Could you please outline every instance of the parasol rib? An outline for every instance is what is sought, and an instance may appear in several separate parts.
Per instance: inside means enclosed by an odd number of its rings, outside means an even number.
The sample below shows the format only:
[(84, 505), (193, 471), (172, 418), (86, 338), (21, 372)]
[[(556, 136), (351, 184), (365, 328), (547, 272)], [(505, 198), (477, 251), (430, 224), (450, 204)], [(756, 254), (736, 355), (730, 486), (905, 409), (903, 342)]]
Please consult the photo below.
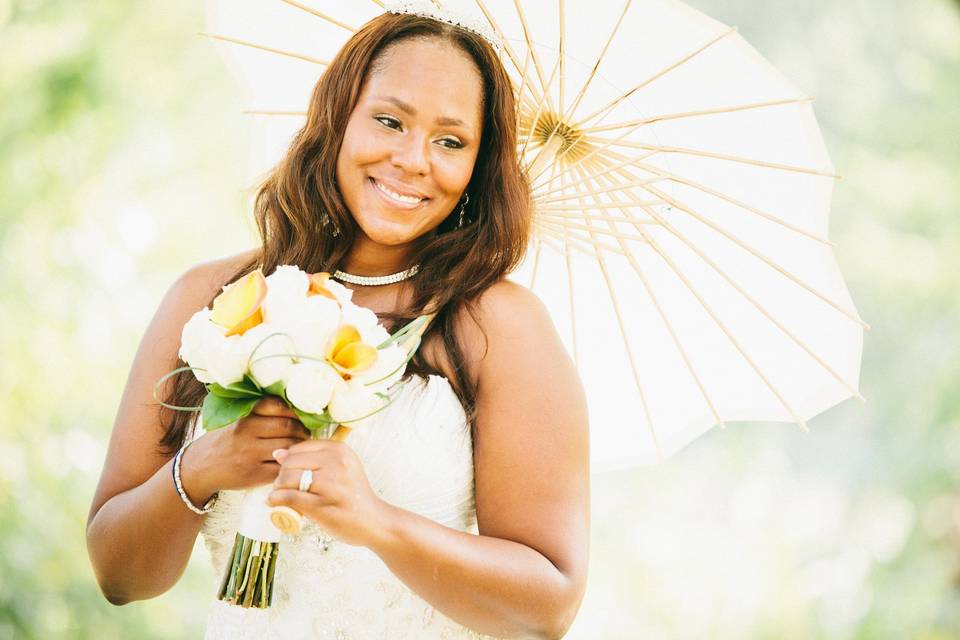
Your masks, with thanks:
[[(599, 210), (606, 209), (626, 207), (637, 207), (654, 206), (660, 204), (668, 204), (664, 201), (659, 199), (653, 200), (644, 200), (634, 199), (632, 200), (620, 200), (601, 203), (591, 206), (591, 209), (595, 209)], [(575, 211), (580, 210), (580, 207), (572, 205), (564, 206), (552, 206), (540, 207), (538, 211)]]
[(329, 61), (324, 60), (307, 55), (273, 48), (236, 38), (204, 32), (198, 32), (197, 35), (203, 36), (260, 50), (271, 53), (302, 60), (321, 65), (328, 65)]
[[(672, 206), (685, 212), (703, 224), (713, 229), (746, 251), (829, 305), (856, 323), (869, 330), (869, 325), (861, 319), (854, 313), (847, 310), (827, 296), (788, 271), (777, 263), (728, 231), (660, 190), (650, 186), (643, 186), (644, 190), (665, 200)], [(636, 178), (625, 169), (621, 169), (624, 175)]]
[[(570, 321), (571, 341), (575, 366), (579, 367), (579, 352), (576, 328), (576, 310), (572, 260), (569, 239), (569, 229), (563, 228), (562, 233), (563, 237), (564, 255), (568, 286), (568, 298), (570, 310)], [(554, 178), (556, 169), (556, 163), (551, 166), (551, 182)]]
[(747, 110), (807, 102), (813, 101), (812, 97), (797, 98), (747, 104), (694, 111), (670, 113), (636, 120), (600, 125), (584, 128), (582, 133), (597, 133), (637, 125), (646, 125), (669, 120), (737, 112)]
[(834, 246), (833, 242), (826, 238), (791, 224), (777, 217), (723, 193), (710, 188), (700, 183), (648, 164), (635, 162), (635, 166), (645, 171), (654, 173), (664, 178), (680, 184), (684, 184), (694, 189), (714, 196), (747, 211), (755, 214), (771, 222), (830, 247)]
[[(575, 196), (567, 195), (560, 195), (552, 197), (537, 197), (536, 202), (538, 207), (548, 204), (570, 201)], [(636, 186), (651, 182), (661, 181), (668, 178), (660, 177), (655, 177), (631, 182), (631, 186)], [(592, 193), (602, 193), (621, 190), (621, 186), (595, 190)], [(570, 184), (574, 185), (582, 183), (585, 180), (578, 180)], [(540, 193), (550, 193), (557, 190), (549, 190)]]
[[(558, 54), (560, 62), (560, 74), (558, 104), (558, 110), (563, 111), (565, 92), (564, 94), (565, 84), (565, 39), (565, 9), (564, 0), (558, 0), (559, 39)], [(518, 4), (518, 0), (514, 1)]]
[[(476, 4), (483, 14), (488, 23), (501, 40), (503, 48), (514, 67), (519, 72), (520, 66), (518, 62), (517, 57), (504, 33), (486, 7), (482, 0), (475, 0)], [(532, 85), (529, 85), (531, 93), (534, 94), (535, 99), (541, 99)], [(532, 43), (527, 35), (525, 38), (528, 48), (532, 48)]]
[(627, 217), (612, 215), (584, 214), (553, 212), (538, 212), (539, 216), (552, 219), (567, 219), (571, 218), (580, 219), (588, 219), (594, 221), (610, 221), (622, 223), (643, 224), (659, 224), (656, 220), (648, 219), (638, 219), (632, 216)]
[(767, 377), (725, 324), (719, 318), (708, 303), (701, 297), (699, 293), (683, 272), (657, 243), (653, 237), (642, 228), (639, 230), (647, 236), (649, 244), (666, 263), (682, 282), (728, 339), (773, 394), (802, 430), (809, 431), (805, 421), (801, 419), (772, 382)]
[[(579, 105), (589, 86), (597, 73), (599, 68), (625, 17), (633, 0), (626, 0), (619, 17), (611, 32), (607, 38), (595, 63), (584, 83), (581, 87), (574, 101), (569, 108), (564, 111), (563, 120), (568, 122)], [(561, 97), (561, 105), (563, 104)]]
[(527, 74), (531, 58), (529, 48), (528, 52), (524, 59), (524, 66), (522, 72), (520, 85), (516, 90), (517, 102), (515, 127), (518, 137), (520, 136), (521, 122), (521, 114), (523, 107), (523, 100), (525, 96), (524, 89), (526, 88), (527, 80)]
[(294, 0), (279, 0), (282, 2), (320, 18), (334, 25), (342, 28), (354, 33), (357, 29), (330, 16)]
[[(641, 160), (653, 155), (656, 155), (657, 152), (652, 152), (640, 155), (635, 158), (629, 158), (611, 168), (599, 169), (592, 175), (598, 175), (608, 173), (620, 166), (624, 166), (630, 164), (634, 164)], [(537, 197), (539, 203), (539, 197), (540, 198), (558, 191), (554, 189), (544, 189), (539, 191)], [(586, 181), (583, 178), (570, 183), (571, 186), (579, 184)], [(644, 180), (659, 181), (664, 179), (662, 178), (653, 178)]]
[[(606, 244), (601, 241), (597, 240), (574, 237), (569, 237), (571, 247), (580, 251), (586, 255), (593, 257), (595, 248), (600, 248), (611, 253), (626, 256), (625, 252), (617, 247)], [(556, 230), (553, 226), (537, 222), (537, 232), (543, 234), (543, 239), (551, 238), (562, 241), (564, 240), (563, 234)], [(563, 255), (563, 249), (559, 248), (558, 252)], [(548, 246), (556, 247), (548, 242)]]
[[(601, 252), (595, 248), (595, 258), (598, 262), (610, 300), (616, 316), (620, 332), (628, 358), (635, 384), (639, 393), (649, 432), (652, 439), (658, 462), (662, 462), (664, 459), (657, 436), (637, 366), (626, 330), (618, 300), (611, 280), (607, 270), (605, 258)], [(561, 178), (562, 184), (566, 178)], [(629, 253), (625, 254), (629, 257)]]
[(241, 113), (251, 115), (265, 115), (288, 116), (294, 116), (307, 117), (307, 111), (297, 111), (291, 110), (287, 111), (281, 110), (242, 110)]
[[(527, 47), (527, 56), (532, 58), (537, 76), (544, 93), (548, 93), (547, 85), (544, 83), (544, 79), (542, 67), (531, 40), (525, 16), (518, 1), (514, 0), (514, 4), (519, 18), (524, 35), (524, 39)], [(481, 5), (481, 9), (491, 24), (503, 38), (503, 35), (493, 21), (492, 17), (487, 14), (485, 6)], [(543, 96), (537, 96), (535, 100), (539, 101), (543, 99)], [(518, 71), (520, 66), (517, 66)]]
[(533, 290), (535, 285), (536, 277), (538, 273), (539, 264), (542, 247), (542, 243), (540, 239), (536, 237), (535, 242), (536, 244), (530, 280), (528, 287)]
[[(545, 100), (549, 92), (549, 87), (552, 85), (559, 65), (555, 64), (552, 70), (543, 99), (538, 103), (534, 118), (530, 126), (528, 134), (525, 140), (519, 156), (522, 160), (525, 156), (530, 141), (533, 137), (534, 132), (535, 132), (545, 105), (549, 107)], [(557, 128), (555, 127), (549, 136), (552, 137)], [(548, 137), (542, 146), (546, 146), (549, 141)], [(535, 163), (536, 159), (531, 164)]]
[[(662, 307), (652, 287), (632, 253), (628, 252), (627, 259), (631, 267), (638, 276), (659, 315), (673, 342), (685, 364), (687, 369), (699, 390), (708, 408), (721, 428), (725, 428), (726, 424), (720, 415), (695, 369), (684, 347)], [(582, 175), (589, 180), (589, 175), (582, 169), (578, 169), (578, 173)], [(593, 196), (592, 199), (599, 200), (599, 196)], [(641, 233), (647, 236), (646, 232), (641, 228)]]
[(697, 49), (687, 54), (667, 67), (640, 83), (602, 107), (587, 116), (582, 118), (571, 126), (582, 129), (584, 124), (592, 120), (601, 115), (604, 115), (630, 96), (637, 91), (648, 85), (654, 81), (686, 63), (713, 45), (736, 31), (736, 27), (731, 27)]
[[(758, 160), (730, 154), (725, 154), (690, 148), (654, 145), (647, 143), (625, 141), (618, 139), (610, 142), (609, 146), (636, 148), (657, 151), (663, 153), (678, 153), (724, 160), (757, 166), (839, 179), (839, 175), (832, 172), (797, 166)], [(583, 136), (586, 141), (596, 144), (604, 142), (605, 138), (590, 136)]]
[[(613, 146), (614, 143), (624, 138), (637, 129), (639, 124), (626, 130), (615, 139), (607, 141), (603, 144), (596, 146), (573, 162), (566, 165), (558, 175), (563, 175), (564, 173), (571, 172), (575, 167), (579, 166), (605, 150)], [(578, 145), (569, 145), (555, 158), (558, 163), (570, 150), (574, 149)], [(534, 190), (538, 189), (542, 185), (539, 183), (531, 183)]]
[[(553, 226), (565, 230), (584, 230), (610, 237), (639, 242), (647, 242), (645, 237), (614, 230), (606, 229), (600, 227), (585, 226), (575, 223), (563, 222), (552, 220), (540, 220), (540, 223)], [(576, 235), (570, 236), (588, 241), (593, 241)], [(589, 209), (593, 205), (584, 205)]]
[[(792, 341), (810, 356), (829, 374), (850, 392), (852, 396), (860, 400), (865, 401), (862, 395), (802, 340), (785, 327), (776, 317), (754, 298), (738, 283), (682, 233), (654, 211), (649, 211), (656, 219), (659, 224), (669, 231), (685, 244), (766, 317)], [(642, 227), (636, 227), (642, 232)]]

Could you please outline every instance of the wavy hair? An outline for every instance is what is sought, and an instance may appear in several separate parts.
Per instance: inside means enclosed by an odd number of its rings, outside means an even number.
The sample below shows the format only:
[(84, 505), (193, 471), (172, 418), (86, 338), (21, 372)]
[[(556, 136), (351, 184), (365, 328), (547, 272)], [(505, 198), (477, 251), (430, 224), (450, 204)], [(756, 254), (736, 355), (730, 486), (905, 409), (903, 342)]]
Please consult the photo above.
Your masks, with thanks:
[[(309, 273), (336, 270), (348, 254), (359, 229), (336, 184), (336, 164), (346, 126), (368, 75), (376, 72), (390, 45), (411, 38), (441, 39), (460, 48), (473, 59), (483, 80), (482, 103), (483, 122), (479, 150), (467, 189), (466, 225), (457, 229), (458, 212), (451, 212), (437, 228), (420, 237), (411, 262), (421, 264), (419, 273), (410, 280), (413, 290), (411, 307), (380, 316), (391, 330), (416, 317), (429, 305), (437, 314), (423, 337), (423, 346), (439, 340), (440, 354), (453, 366), (452, 384), (472, 427), (474, 423), (476, 390), (464, 369), (463, 350), (454, 328), (462, 307), (477, 321), (476, 301), (480, 294), (520, 264), (526, 250), (531, 224), (530, 186), (516, 155), (516, 107), (511, 80), (491, 45), (478, 35), (432, 19), (413, 15), (384, 13), (365, 24), (353, 35), (332, 60), (312, 92), (305, 126), (295, 134), (285, 155), (258, 188), (253, 211), (261, 241), (257, 255), (228, 278), (226, 285), (259, 266), (267, 275), (280, 265), (293, 263)], [(159, 444), (164, 454), (171, 455), (185, 442), (194, 414), (166, 411), (160, 407), (165, 432)], [(177, 406), (198, 406), (207, 390), (193, 375), (177, 375), (164, 401)], [(425, 361), (423, 347), (408, 364), (407, 374), (439, 374), (438, 369)], [(322, 222), (325, 212), (330, 223)]]

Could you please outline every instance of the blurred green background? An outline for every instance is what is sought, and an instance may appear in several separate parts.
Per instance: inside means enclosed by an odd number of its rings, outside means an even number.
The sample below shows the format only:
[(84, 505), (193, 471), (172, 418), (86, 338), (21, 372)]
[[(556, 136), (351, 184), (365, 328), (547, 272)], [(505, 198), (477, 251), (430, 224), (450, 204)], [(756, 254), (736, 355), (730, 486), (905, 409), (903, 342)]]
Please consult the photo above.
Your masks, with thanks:
[[(691, 0), (691, 5), (732, 26), (811, 96), (837, 171), (830, 237), (859, 312), (874, 328), (866, 335), (861, 390), (868, 403), (848, 401), (811, 421), (811, 434), (783, 424), (753, 424), (712, 431), (662, 467), (603, 474), (594, 479), (594, 534), (590, 588), (571, 638), (720, 638), (724, 639), (911, 638), (930, 640), (960, 637), (960, 276), (960, 3), (943, 0), (806, 0)], [(84, 526), (122, 387), (140, 336), (167, 286), (190, 264), (254, 245), (248, 195), (242, 193), (248, 140), (238, 93), (211, 45), (195, 33), (204, 27), (199, 2), (74, 2), (46, 0), (0, 0), (0, 308), (11, 325), (0, 340), (0, 638), (199, 638), (214, 578), (201, 542), (181, 583), (162, 597), (117, 608), (107, 603), (96, 586), (85, 547)]]

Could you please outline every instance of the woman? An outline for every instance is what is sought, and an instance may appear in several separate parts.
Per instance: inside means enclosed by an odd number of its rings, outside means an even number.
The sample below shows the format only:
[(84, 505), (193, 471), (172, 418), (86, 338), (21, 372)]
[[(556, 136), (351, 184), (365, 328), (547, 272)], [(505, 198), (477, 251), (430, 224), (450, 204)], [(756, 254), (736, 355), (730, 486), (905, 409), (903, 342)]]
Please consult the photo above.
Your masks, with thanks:
[[(89, 553), (103, 594), (115, 605), (152, 597), (169, 590), (181, 576), (201, 530), (220, 576), (236, 530), (237, 500), (244, 489), (274, 482), (270, 504), (291, 506), (307, 517), (306, 534), (281, 548), (274, 604), (267, 610), (246, 609), (214, 600), (206, 637), (308, 638), (561, 637), (570, 626), (584, 594), (589, 540), (589, 484), (587, 418), (581, 385), (542, 303), (525, 288), (502, 279), (522, 258), (530, 226), (530, 191), (515, 157), (515, 107), (510, 82), (491, 44), (475, 32), (419, 15), (385, 13), (361, 28), (332, 61), (313, 92), (307, 122), (259, 193), (254, 207), (263, 247), (236, 256), (202, 263), (186, 271), (169, 290), (140, 344), (121, 403), (102, 476), (91, 507), (87, 532)], [(249, 417), (195, 439), (190, 414), (158, 411), (150, 393), (154, 382), (177, 365), (180, 332), (187, 319), (219, 293), (221, 287), (259, 266), (269, 275), (280, 264), (296, 264), (307, 272), (334, 271), (353, 291), (353, 299), (396, 327), (433, 303), (439, 309), (396, 399), (374, 429), (356, 429), (345, 443), (313, 439), (279, 398), (263, 398)], [(194, 406), (206, 390), (189, 375), (164, 388), (168, 404)], [(181, 483), (192, 506), (217, 499), (208, 517), (185, 507), (171, 480), (172, 454), (183, 446)], [(355, 276), (398, 274), (389, 285), (372, 285)], [(309, 491), (297, 490), (303, 468), (315, 470)]]

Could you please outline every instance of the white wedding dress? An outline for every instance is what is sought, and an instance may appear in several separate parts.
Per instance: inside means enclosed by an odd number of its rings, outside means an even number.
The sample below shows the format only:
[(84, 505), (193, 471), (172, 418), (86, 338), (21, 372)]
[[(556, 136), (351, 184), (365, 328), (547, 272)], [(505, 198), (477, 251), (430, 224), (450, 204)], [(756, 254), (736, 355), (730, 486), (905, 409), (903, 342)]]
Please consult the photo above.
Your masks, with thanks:
[[(200, 532), (211, 557), (216, 579), (205, 635), (206, 640), (270, 639), (283, 640), (316, 639), (328, 640), (471, 639), (488, 638), (450, 620), (403, 584), (372, 551), (365, 547), (348, 545), (326, 536), (310, 519), (304, 518), (304, 529), (296, 536), (283, 536), (279, 549), (272, 604), (268, 609), (245, 608), (216, 600), (216, 595), (234, 541), (243, 491), (221, 491), (217, 504), (207, 516)], [(472, 441), (464, 411), (447, 378), (432, 375), (427, 378), (412, 376), (401, 383), (395, 400), (368, 423), (353, 430), (347, 441), (362, 461), (372, 488), (387, 502), (429, 518), (451, 528), (476, 534)]]

